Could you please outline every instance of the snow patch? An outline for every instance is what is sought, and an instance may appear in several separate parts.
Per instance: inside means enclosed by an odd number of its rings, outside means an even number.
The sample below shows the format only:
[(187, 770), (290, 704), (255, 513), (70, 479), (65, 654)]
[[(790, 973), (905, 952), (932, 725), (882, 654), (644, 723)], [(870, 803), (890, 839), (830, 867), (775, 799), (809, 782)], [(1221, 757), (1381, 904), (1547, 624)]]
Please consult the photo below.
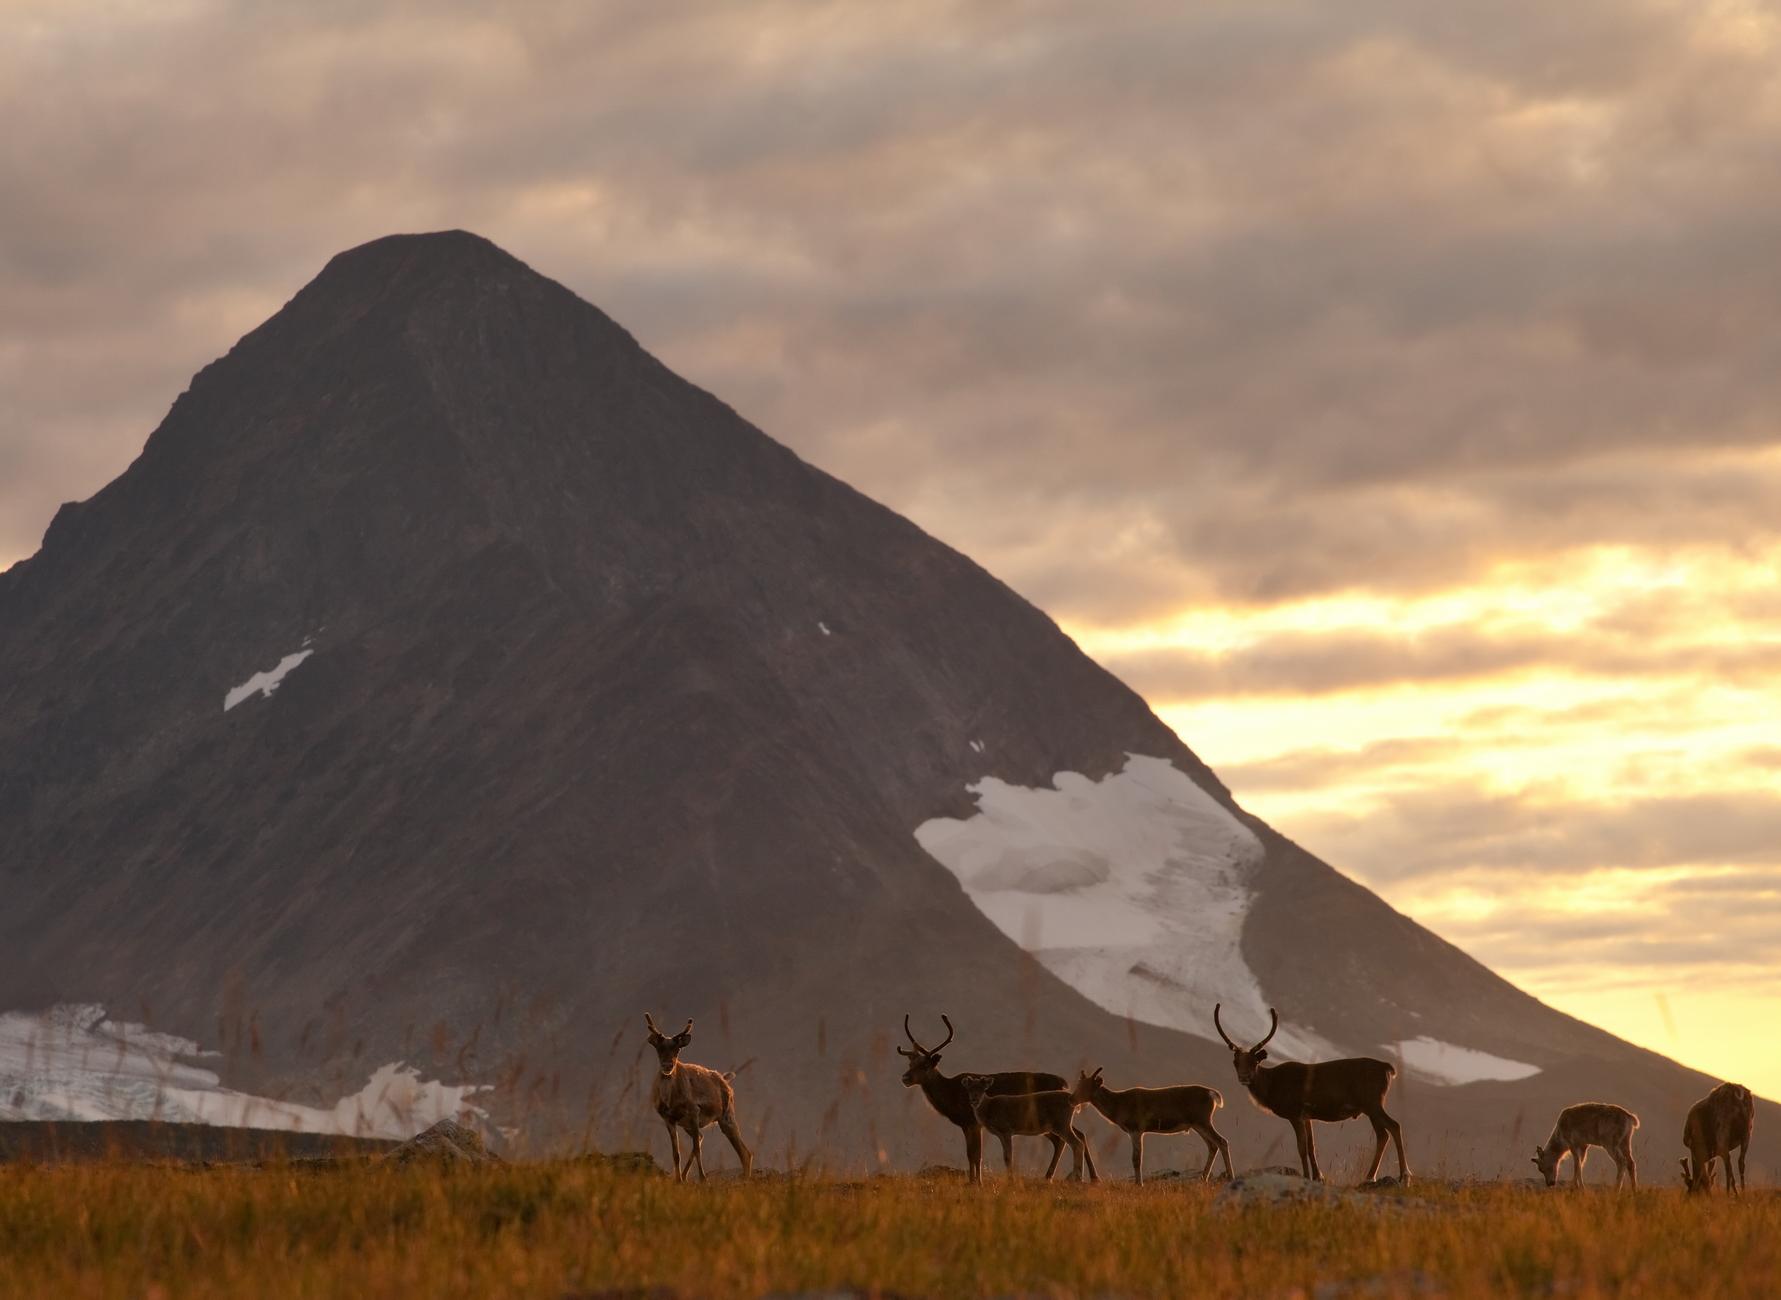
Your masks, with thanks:
[[(978, 811), (967, 819), (932, 818), (914, 831), (922, 847), (957, 876), (967, 895), (992, 922), (1066, 982), (1107, 1011), (1218, 1041), (1210, 1020), (1213, 1003), (1224, 1003), (1224, 1020), (1235, 1034), (1266, 1031), (1269, 1004), (1239, 951), (1243, 924), (1253, 898), (1252, 878), (1265, 850), (1258, 838), (1236, 816), (1165, 759), (1128, 754), (1125, 768), (1098, 781), (1070, 771), (1056, 774), (1053, 789), (1030, 789), (990, 777), (966, 787), (977, 796)], [(1333, 1045), (1305, 1028), (1283, 1024), (1276, 1039), (1276, 1055), (1339, 1055)]]
[(287, 675), (314, 653), (313, 649), (307, 648), (313, 638), (305, 638), (303, 645), (298, 651), (286, 656), (271, 670), (256, 673), (243, 683), (226, 692), (223, 707), (225, 713), (256, 694), (269, 698), (274, 694)]
[(985, 744), (980, 740), (974, 739), (969, 742), (972, 749), (976, 753), (981, 754), (985, 752)]
[(95, 1120), (144, 1119), (404, 1139), (442, 1119), (484, 1114), (468, 1100), (485, 1087), (426, 1080), (401, 1061), (380, 1066), (361, 1089), (324, 1109), (223, 1089), (217, 1074), (193, 1061), (216, 1058), (193, 1041), (108, 1019), (102, 1005), (60, 1005), (42, 1013), (0, 1013), (0, 1120)]
[(817, 625), (819, 629), (824, 636), (828, 636), (832, 635), (831, 631), (825, 622), (819, 621)]
[(1542, 1071), (1538, 1066), (1451, 1044), (1423, 1035), (1396, 1043), (1396, 1049), (1407, 1070), (1428, 1082), (1452, 1085), (1484, 1081), (1514, 1081), (1528, 1078)]

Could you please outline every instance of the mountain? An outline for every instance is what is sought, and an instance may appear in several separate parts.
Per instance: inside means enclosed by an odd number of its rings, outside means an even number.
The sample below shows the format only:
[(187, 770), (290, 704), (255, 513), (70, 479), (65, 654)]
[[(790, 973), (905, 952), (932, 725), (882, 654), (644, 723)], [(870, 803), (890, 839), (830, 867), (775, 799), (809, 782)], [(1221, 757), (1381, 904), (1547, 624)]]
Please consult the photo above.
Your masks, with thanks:
[[(1420, 1163), (1514, 1168), (1560, 1104), (1599, 1092), (1674, 1118), (1711, 1082), (1545, 1008), (1254, 819), (1140, 698), (1090, 660), (1041, 612), (959, 553), (799, 458), (652, 358), (612, 319), (486, 241), (457, 232), (385, 238), (338, 255), (281, 310), (194, 378), (128, 470), (89, 501), (61, 508), (36, 555), (0, 576), (0, 1013), (74, 1028), (61, 1066), (103, 1072), (103, 1043), (121, 1036), (200, 1076), (191, 1088), (330, 1111), (398, 1074), (435, 1101), (471, 1099), (516, 1142), (666, 1142), (643, 1104), (642, 1015), (697, 1022), (689, 1060), (737, 1067), (741, 1115), (767, 1163), (818, 1153), (838, 1166), (958, 1157), (956, 1135), (898, 1083), (902, 1015), (932, 1040), (946, 1011), (960, 1030), (945, 1067), (1105, 1065), (1112, 1081), (1201, 1079), (1238, 1094), (1208, 1017), (1222, 1000), (1231, 1030), (1260, 1036), (1269, 1004), (1286, 1015), (1277, 1053), (1388, 1052), (1406, 1068), (1394, 1095)], [(1243, 1162), (1288, 1151), (1283, 1124), (1233, 1104), (1221, 1119)], [(68, 1091), (4, 1053), (0, 1067), (41, 1116)], [(135, 1113), (140, 1090), (87, 1087), (79, 1114)]]

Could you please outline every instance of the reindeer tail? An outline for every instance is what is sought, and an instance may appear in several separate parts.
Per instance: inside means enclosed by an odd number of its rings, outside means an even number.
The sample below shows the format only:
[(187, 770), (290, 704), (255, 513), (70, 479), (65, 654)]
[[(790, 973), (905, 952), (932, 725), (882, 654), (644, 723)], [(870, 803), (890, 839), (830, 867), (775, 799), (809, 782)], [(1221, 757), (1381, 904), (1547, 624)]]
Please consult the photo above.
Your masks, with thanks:
[(1216, 1089), (1208, 1088), (1211, 1098), (1213, 1111), (1222, 1108), (1225, 1103), (1221, 1092)]
[(732, 1070), (722, 1072), (721, 1077), (727, 1082), (733, 1082), (736, 1077), (737, 1071)]
[(1631, 1130), (1637, 1130), (1640, 1126), (1640, 1118), (1636, 1115), (1630, 1115), (1631, 1121)]

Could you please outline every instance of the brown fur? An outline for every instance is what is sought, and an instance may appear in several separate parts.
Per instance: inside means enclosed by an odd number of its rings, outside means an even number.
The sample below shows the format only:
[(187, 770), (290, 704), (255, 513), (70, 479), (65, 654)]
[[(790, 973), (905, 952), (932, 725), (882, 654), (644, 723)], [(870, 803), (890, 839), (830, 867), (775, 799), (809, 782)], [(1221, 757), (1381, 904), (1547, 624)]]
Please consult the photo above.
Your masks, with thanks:
[[(951, 1042), (955, 1032), (949, 1018), (941, 1015), (949, 1034), (937, 1047), (927, 1048), (914, 1038), (907, 1014), (904, 1029), (912, 1047), (896, 1049), (909, 1062), (901, 1079), (905, 1087), (920, 1087), (931, 1107), (944, 1118), (960, 1128), (964, 1136), (970, 1181), (982, 1181), (982, 1129), (964, 1089), (965, 1075), (947, 1076), (940, 1072), (941, 1050)], [(1057, 1075), (1029, 1070), (989, 1073), (991, 1096), (1032, 1093), (1067, 1088), (1066, 1079)], [(1013, 1155), (1011, 1135), (998, 1134), (1006, 1169), (1012, 1172)]]
[(1265, 1045), (1278, 1029), (1278, 1013), (1271, 1008), (1272, 1023), (1268, 1034), (1251, 1048), (1241, 1048), (1224, 1034), (1215, 1005), (1214, 1025), (1232, 1053), (1235, 1072), (1259, 1106), (1288, 1121), (1295, 1133), (1304, 1177), (1319, 1181), (1323, 1179), (1316, 1155), (1313, 1122), (1339, 1122), (1365, 1115), (1375, 1131), (1376, 1147), (1365, 1181), (1376, 1179), (1388, 1140), (1395, 1146), (1399, 1167), (1399, 1182), (1411, 1181), (1399, 1123), (1384, 1110), (1384, 1099), (1397, 1072), (1394, 1064), (1373, 1058), (1350, 1058), (1307, 1064), (1288, 1061), (1272, 1067), (1259, 1064), (1267, 1057)]
[(1223, 1097), (1217, 1090), (1199, 1085), (1113, 1090), (1104, 1085), (1101, 1068), (1079, 1074), (1077, 1090), (1102, 1116), (1130, 1136), (1134, 1181), (1141, 1184), (1145, 1133), (1171, 1134), (1194, 1131), (1207, 1145), (1206, 1162), (1199, 1177), (1206, 1181), (1215, 1158), (1222, 1157), (1226, 1178), (1233, 1176), (1228, 1143), (1212, 1124), (1215, 1111), (1223, 1106)]
[(1567, 1152), (1573, 1157), (1574, 1187), (1582, 1188), (1587, 1149), (1593, 1144), (1607, 1151), (1617, 1166), (1616, 1189), (1630, 1176), (1632, 1190), (1637, 1190), (1637, 1166), (1631, 1151), (1631, 1137), (1640, 1125), (1638, 1116), (1615, 1104), (1592, 1102), (1573, 1105), (1562, 1110), (1546, 1143), (1536, 1148), (1533, 1161), (1550, 1187), (1556, 1184), (1558, 1166)]
[[(1080, 1181), (1085, 1159), (1091, 1182), (1099, 1179), (1087, 1141), (1074, 1123), (1075, 1112), (1087, 1099), (1080, 1085), (1076, 1090), (1051, 1090), (1015, 1095), (992, 1095), (993, 1078), (982, 1075), (962, 1075), (961, 1079), (976, 1118), (984, 1129), (1005, 1140), (1013, 1136), (1043, 1136), (1050, 1142), (1054, 1150), (1044, 1178), (1052, 1180), (1065, 1144), (1071, 1148), (1073, 1159), (1072, 1177)], [(1007, 1173), (1013, 1174), (1011, 1161)]]
[[(684, 1181), (689, 1169), (696, 1166), (702, 1181), (707, 1178), (702, 1161), (702, 1129), (715, 1122), (736, 1152), (746, 1179), (752, 1172), (753, 1154), (743, 1141), (735, 1115), (733, 1073), (723, 1073), (677, 1059), (679, 1054), (691, 1041), (692, 1019), (677, 1036), (664, 1036), (646, 1012), (647, 1039), (658, 1055), (658, 1071), (651, 1088), (652, 1105), (668, 1129), (676, 1181)], [(692, 1149), (684, 1166), (680, 1162), (680, 1134), (683, 1129), (690, 1136)]]
[[(1691, 1108), (1685, 1121), (1683, 1140), (1691, 1155), (1681, 1161), (1685, 1185), (1690, 1192), (1709, 1192), (1713, 1183), (1715, 1158), (1723, 1162), (1728, 1190), (1737, 1195), (1741, 1182), (1747, 1190), (1745, 1163), (1754, 1128), (1754, 1099), (1749, 1090), (1741, 1085), (1727, 1082), (1719, 1085)], [(1735, 1148), (1738, 1153), (1737, 1169), (1733, 1169), (1731, 1155)]]

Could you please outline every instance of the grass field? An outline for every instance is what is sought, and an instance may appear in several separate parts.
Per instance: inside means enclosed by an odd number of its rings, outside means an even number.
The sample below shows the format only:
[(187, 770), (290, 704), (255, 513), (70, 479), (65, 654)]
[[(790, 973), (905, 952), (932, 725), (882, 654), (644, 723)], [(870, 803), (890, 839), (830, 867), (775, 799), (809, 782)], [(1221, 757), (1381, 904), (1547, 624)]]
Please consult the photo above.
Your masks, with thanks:
[(560, 1296), (612, 1293), (738, 1296), (848, 1288), (902, 1295), (1571, 1296), (1623, 1295), (1759, 1296), (1781, 1291), (1781, 1197), (1760, 1190), (1741, 1203), (1688, 1199), (1669, 1188), (1632, 1195), (1494, 1186), (1358, 1194), (1343, 1204), (1227, 1207), (1209, 1187), (1179, 1183), (1075, 1185), (992, 1181), (979, 1190), (952, 1178), (879, 1177), (862, 1182), (785, 1178), (689, 1184), (566, 1162), (451, 1170), (389, 1167), (210, 1169), (107, 1164), (0, 1167), (0, 1295), (85, 1297)]

